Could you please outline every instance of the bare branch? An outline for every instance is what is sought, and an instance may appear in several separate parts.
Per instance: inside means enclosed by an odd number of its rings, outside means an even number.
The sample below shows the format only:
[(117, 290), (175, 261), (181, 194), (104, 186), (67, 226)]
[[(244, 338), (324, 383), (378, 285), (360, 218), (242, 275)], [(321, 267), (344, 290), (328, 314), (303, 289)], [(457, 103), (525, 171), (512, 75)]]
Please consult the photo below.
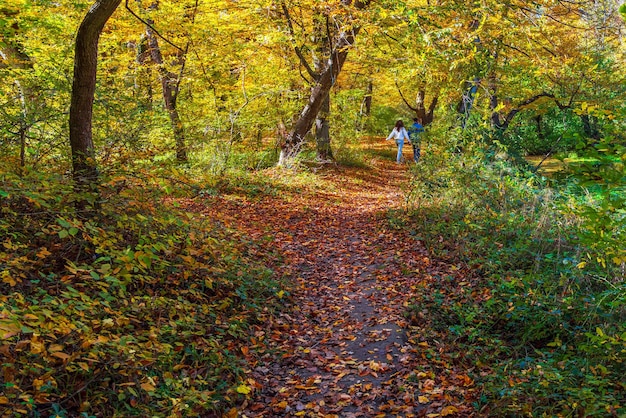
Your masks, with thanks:
[(417, 111), (417, 108), (412, 107), (409, 103), (404, 96), (398, 83), (398, 79), (396, 77), (395, 82), (395, 84), (401, 97), (404, 102), (409, 108), (410, 109), (415, 112)]
[(310, 77), (316, 80), (319, 78), (319, 74), (316, 73), (311, 67), (302, 53), (301, 49), (297, 46), (295, 38), (295, 33), (289, 11), (285, 3), (283, 1), (281, 4), (290, 33), (293, 46), (294, 50), (300, 61), (300, 62), (305, 68)]
[(128, 3), (128, 0), (125, 1), (125, 6), (129, 13), (142, 23), (151, 29), (154, 33), (156, 35), (164, 41), (170, 45), (177, 49), (183, 53), (187, 52), (186, 51), (179, 47), (163, 36), (156, 30), (156, 28), (138, 15), (131, 9)]
[(507, 48), (511, 49), (520, 53), (529, 58), (531, 58), (531, 56), (527, 53), (516, 47), (512, 45), (507, 44), (503, 42), (501, 42), (502, 45)]
[(505, 128), (509, 125), (515, 115), (521, 111), (526, 106), (534, 102), (543, 97), (549, 97), (553, 99), (556, 97), (551, 93), (543, 92), (524, 100), (520, 102), (518, 106), (507, 113), (502, 124), (502, 127)]

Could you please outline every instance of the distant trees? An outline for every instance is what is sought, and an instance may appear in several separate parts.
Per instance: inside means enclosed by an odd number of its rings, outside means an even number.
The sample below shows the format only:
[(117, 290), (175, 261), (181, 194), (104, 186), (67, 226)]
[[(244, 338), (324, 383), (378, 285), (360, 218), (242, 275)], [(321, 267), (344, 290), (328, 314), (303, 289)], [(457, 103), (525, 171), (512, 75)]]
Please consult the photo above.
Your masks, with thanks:
[[(67, 143), (66, 108), (70, 100), (69, 134), (74, 178), (86, 184), (97, 180), (96, 157), (103, 161), (128, 150), (172, 153), (179, 162), (202, 152), (225, 153), (242, 145), (254, 145), (254, 152), (271, 151), (262, 158), (282, 164), (305, 148), (308, 133), (315, 130), (313, 151), (321, 160), (336, 157), (330, 139), (354, 137), (354, 127), (367, 126), (377, 133), (393, 118), (419, 116), (425, 124), (441, 122), (493, 127), (491, 132), (508, 133), (525, 124), (525, 132), (537, 131), (546, 138), (545, 128), (567, 113), (584, 137), (602, 136), (602, 109), (614, 113), (624, 101), (622, 46), (624, 26), (614, 0), (575, 3), (541, 1), (532, 5), (486, 0), (478, 8), (475, 3), (459, 4), (419, 1), (409, 3), (344, 0), (284, 0), (250, 9), (230, 0), (215, 0), (208, 9), (198, 1), (145, 3), (136, 13), (144, 18), (144, 24), (127, 12), (117, 14), (110, 22), (111, 33), (97, 47), (101, 30), (121, 1), (97, 0), (82, 21), (74, 47), (76, 52), (71, 96), (70, 39), (77, 24), (80, 9), (61, 2), (49, 4), (16, 0), (14, 5), (0, 8), (0, 18), (8, 23), (0, 31), (0, 75), (8, 81), (0, 86), (0, 151), (12, 155), (23, 167), (29, 161), (67, 161), (61, 142)], [(158, 89), (163, 91), (161, 106), (152, 106), (150, 95)], [(58, 35), (59, 42), (47, 45), (43, 39)], [(102, 81), (96, 84), (95, 73), (98, 61)], [(100, 105), (93, 111), (94, 91)]]

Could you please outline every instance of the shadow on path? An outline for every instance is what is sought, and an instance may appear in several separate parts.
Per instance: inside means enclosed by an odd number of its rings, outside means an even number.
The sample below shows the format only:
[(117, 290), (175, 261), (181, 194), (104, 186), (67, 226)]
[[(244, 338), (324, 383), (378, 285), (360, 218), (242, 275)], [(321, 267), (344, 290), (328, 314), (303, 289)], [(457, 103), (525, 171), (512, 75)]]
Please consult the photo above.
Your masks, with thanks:
[(432, 399), (421, 395), (425, 389), (430, 394), (438, 392), (437, 381), (431, 373), (420, 373), (420, 365), (428, 361), (415, 336), (409, 336), (407, 322), (403, 315), (413, 292), (424, 278), (430, 263), (426, 250), (405, 232), (391, 229), (387, 217), (387, 210), (401, 208), (405, 199), (400, 186), (408, 181), (409, 165), (398, 165), (391, 161), (373, 160), (371, 169), (333, 168), (323, 176), (328, 184), (316, 192), (264, 197), (254, 201), (230, 199), (223, 197), (213, 198), (228, 226), (246, 231), (254, 239), (271, 238), (270, 246), (280, 254), (283, 262), (276, 272), (293, 283), (293, 289), (286, 301), (288, 308), (272, 322), (254, 330), (254, 341), (267, 347), (262, 357), (250, 360), (248, 383), (255, 389), (250, 399), (238, 412), (241, 417), (396, 417), (425, 416)]

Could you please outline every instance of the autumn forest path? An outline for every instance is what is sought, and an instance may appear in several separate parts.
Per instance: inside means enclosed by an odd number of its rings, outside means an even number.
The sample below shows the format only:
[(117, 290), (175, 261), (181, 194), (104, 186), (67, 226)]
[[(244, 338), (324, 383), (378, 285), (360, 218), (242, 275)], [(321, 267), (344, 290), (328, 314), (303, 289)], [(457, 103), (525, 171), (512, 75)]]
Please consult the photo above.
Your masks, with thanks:
[(282, 257), (276, 273), (293, 283), (290, 295), (284, 298), (289, 307), (271, 323), (257, 328), (253, 341), (264, 348), (256, 359), (245, 350), (251, 365), (248, 382), (254, 390), (250, 399), (237, 413), (243, 417), (400, 417), (422, 416), (439, 411), (446, 405), (445, 396), (460, 396), (464, 390), (452, 395), (444, 393), (444, 386), (463, 387), (463, 381), (454, 385), (433, 373), (418, 336), (408, 332), (409, 324), (403, 313), (420, 281), (427, 280), (431, 262), (424, 247), (404, 230), (391, 228), (387, 215), (389, 209), (402, 209), (405, 197), (402, 187), (409, 181), (409, 167), (378, 156), (373, 158), (368, 169), (337, 167), (326, 169), (316, 189), (251, 199), (233, 195), (210, 198), (205, 211), (227, 226), (241, 231), (254, 240), (267, 243), (267, 247)]

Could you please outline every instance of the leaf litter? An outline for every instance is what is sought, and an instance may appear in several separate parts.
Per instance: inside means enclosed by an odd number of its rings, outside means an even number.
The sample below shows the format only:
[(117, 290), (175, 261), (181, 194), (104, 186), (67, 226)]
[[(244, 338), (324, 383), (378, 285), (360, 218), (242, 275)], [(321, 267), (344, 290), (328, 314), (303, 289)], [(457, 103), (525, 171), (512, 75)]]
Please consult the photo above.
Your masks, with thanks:
[(444, 274), (463, 280), (462, 273), (453, 266), (430, 260), (427, 250), (405, 230), (392, 227), (387, 217), (390, 210), (402, 217), (404, 197), (400, 187), (409, 181), (408, 167), (378, 160), (369, 169), (331, 167), (319, 175), (322, 181), (314, 190), (286, 191), (278, 195), (251, 198), (230, 195), (212, 196), (201, 202), (188, 202), (189, 207), (267, 244), (265, 249), (279, 254), (273, 270), (290, 283), (289, 293), (280, 292), (286, 308), (262, 325), (253, 326), (252, 346), (240, 348), (249, 363), (248, 380), (236, 389), (247, 398), (238, 408), (234, 408), (225, 416), (256, 417), (413, 417), (472, 416), (477, 390), (464, 365), (454, 365), (444, 345), (421, 335), (429, 321), (406, 317), (406, 309), (415, 293), (425, 288), (425, 284)]

